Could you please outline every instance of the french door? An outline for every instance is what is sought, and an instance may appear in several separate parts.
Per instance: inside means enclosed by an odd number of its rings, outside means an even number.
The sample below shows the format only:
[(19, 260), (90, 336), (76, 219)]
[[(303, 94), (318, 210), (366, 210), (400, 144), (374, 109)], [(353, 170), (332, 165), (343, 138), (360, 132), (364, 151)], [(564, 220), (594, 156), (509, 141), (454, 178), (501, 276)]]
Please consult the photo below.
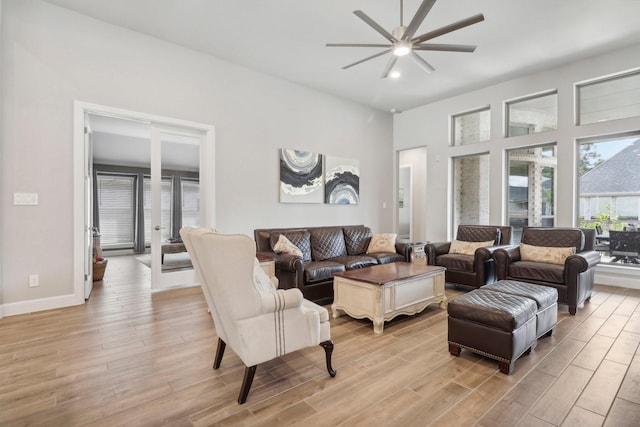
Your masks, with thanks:
[(200, 226), (204, 223), (201, 193), (199, 179), (184, 179), (186, 173), (199, 177), (201, 152), (205, 144), (203, 134), (189, 129), (152, 125), (151, 136), (151, 228), (151, 257), (152, 275), (151, 290), (165, 289), (195, 282), (194, 273), (189, 256), (184, 245), (180, 240), (179, 229), (184, 226)]

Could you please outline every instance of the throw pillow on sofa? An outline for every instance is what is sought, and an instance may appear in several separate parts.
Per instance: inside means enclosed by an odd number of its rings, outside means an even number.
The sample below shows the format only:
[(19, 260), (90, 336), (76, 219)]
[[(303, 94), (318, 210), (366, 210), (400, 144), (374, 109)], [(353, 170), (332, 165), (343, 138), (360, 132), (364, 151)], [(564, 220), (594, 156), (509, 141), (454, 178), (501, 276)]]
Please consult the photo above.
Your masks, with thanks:
[(281, 233), (278, 239), (273, 248), (276, 253), (281, 253), (290, 254), (302, 257), (302, 251), (295, 245), (286, 237)]
[(367, 249), (367, 254), (380, 253), (396, 253), (395, 244), (397, 234), (391, 233), (384, 233), (382, 234), (374, 234), (371, 238), (371, 240)]
[(566, 258), (576, 253), (576, 247), (550, 247), (536, 246), (524, 244), (520, 244), (520, 255), (522, 261), (529, 261), (564, 265)]
[(471, 242), (465, 241), (453, 240), (450, 246), (449, 253), (453, 254), (474, 255), (476, 250), (482, 247), (486, 247), (494, 245), (494, 241), (478, 242)]

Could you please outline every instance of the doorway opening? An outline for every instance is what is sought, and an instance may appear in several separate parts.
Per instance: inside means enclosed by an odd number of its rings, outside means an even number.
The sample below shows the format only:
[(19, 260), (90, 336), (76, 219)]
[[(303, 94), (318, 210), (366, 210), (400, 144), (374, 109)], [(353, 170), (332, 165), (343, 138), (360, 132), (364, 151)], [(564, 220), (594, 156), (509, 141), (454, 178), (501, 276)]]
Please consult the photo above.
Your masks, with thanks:
[(92, 263), (96, 260), (95, 235), (100, 235), (99, 242), (104, 256), (120, 254), (137, 254), (140, 261), (151, 269), (151, 291), (195, 284), (194, 275), (186, 251), (180, 251), (179, 229), (184, 226), (214, 226), (215, 194), (214, 130), (213, 126), (135, 112), (76, 102), (74, 121), (75, 178), (74, 183), (74, 294), (79, 301), (89, 298), (93, 285)]
[(427, 146), (403, 150), (399, 150), (397, 158), (398, 162), (397, 215), (397, 221), (398, 239), (403, 241), (412, 242), (426, 241), (426, 224), (425, 220), (427, 197), (426, 187), (427, 157), (427, 148)]

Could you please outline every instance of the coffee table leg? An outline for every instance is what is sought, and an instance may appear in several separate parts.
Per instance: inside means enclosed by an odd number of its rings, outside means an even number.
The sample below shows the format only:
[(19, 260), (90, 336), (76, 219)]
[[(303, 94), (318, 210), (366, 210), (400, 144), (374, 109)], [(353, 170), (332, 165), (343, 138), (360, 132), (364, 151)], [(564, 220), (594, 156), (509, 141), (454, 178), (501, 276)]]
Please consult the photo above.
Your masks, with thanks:
[(332, 309), (333, 317), (334, 318), (339, 318), (341, 315), (342, 314), (340, 309), (337, 308), (335, 304), (333, 304), (331, 308)]
[(383, 331), (384, 323), (384, 319), (382, 318), (374, 318), (373, 323), (373, 324), (374, 333), (382, 333)]

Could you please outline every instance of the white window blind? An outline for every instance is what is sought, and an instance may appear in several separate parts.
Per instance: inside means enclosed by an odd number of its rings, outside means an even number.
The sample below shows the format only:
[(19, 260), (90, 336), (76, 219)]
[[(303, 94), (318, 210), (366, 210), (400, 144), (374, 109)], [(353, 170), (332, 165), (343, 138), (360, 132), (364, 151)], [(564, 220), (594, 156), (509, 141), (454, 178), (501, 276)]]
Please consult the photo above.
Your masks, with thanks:
[(183, 179), (181, 180), (182, 206), (182, 227), (200, 227), (200, 187), (198, 181)]
[(135, 176), (129, 176), (102, 174), (98, 174), (97, 178), (99, 218), (101, 238), (101, 244), (105, 247), (132, 247), (134, 240), (134, 221), (135, 215), (134, 211), (135, 193)]

